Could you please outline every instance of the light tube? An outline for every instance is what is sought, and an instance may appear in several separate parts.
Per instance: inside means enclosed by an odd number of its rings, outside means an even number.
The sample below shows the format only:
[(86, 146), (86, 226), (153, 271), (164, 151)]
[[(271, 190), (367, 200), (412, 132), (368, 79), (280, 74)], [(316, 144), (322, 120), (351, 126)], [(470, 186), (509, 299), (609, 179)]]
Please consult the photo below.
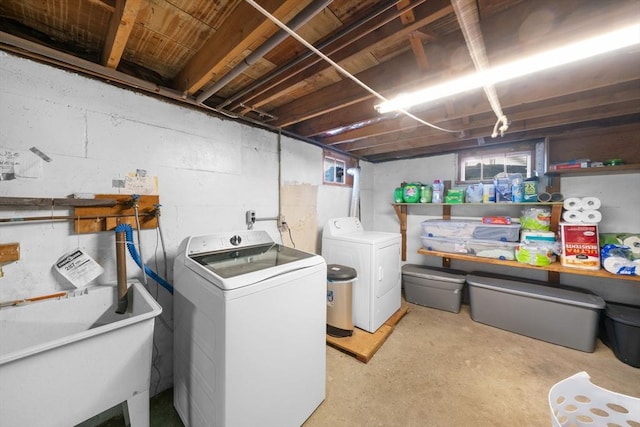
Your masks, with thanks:
[(600, 54), (635, 45), (640, 43), (640, 22), (597, 36), (556, 48), (505, 64), (489, 68), (482, 72), (478, 72), (410, 93), (401, 94), (392, 99), (375, 106), (376, 110), (381, 114), (392, 111), (408, 109), (416, 105), (429, 102), (509, 80), (595, 56)]

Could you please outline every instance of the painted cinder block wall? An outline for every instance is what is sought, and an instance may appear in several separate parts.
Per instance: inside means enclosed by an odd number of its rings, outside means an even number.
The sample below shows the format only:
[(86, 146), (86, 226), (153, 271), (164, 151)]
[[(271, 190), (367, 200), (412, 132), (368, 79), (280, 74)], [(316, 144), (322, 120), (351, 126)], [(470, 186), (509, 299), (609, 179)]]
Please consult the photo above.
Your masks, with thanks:
[[(52, 159), (27, 178), (0, 181), (0, 196), (56, 198), (76, 193), (117, 194), (122, 190), (113, 187), (113, 182), (139, 170), (157, 178), (161, 210), (161, 224), (167, 252), (167, 281), (173, 282), (173, 261), (180, 243), (190, 235), (246, 229), (245, 210), (255, 210), (258, 218), (275, 218), (281, 205), (297, 248), (319, 253), (318, 231), (329, 218), (349, 215), (350, 189), (322, 185), (322, 150), (318, 147), (271, 132), (231, 121), (66, 71), (0, 52), (0, 149), (19, 152), (25, 160), (37, 159), (28, 149), (36, 147)], [(78, 247), (96, 260), (106, 270), (95, 283), (116, 282), (114, 232), (75, 235), (71, 221), (0, 223), (0, 243), (20, 243), (20, 260), (3, 266), (4, 275), (0, 280), (0, 301), (9, 301), (53, 293), (70, 287), (51, 270), (57, 258)], [(152, 394), (172, 385), (172, 300), (170, 294), (149, 280), (151, 290), (163, 307), (163, 322), (156, 322), (157, 370), (152, 370)], [(165, 266), (157, 230), (142, 230), (143, 255), (147, 264), (163, 277)], [(18, 209), (4, 207), (0, 216), (4, 218), (74, 214), (69, 209)], [(258, 221), (254, 229), (266, 229), (275, 240), (291, 244), (288, 233), (279, 234), (274, 221)], [(127, 277), (143, 279), (139, 268), (127, 257)]]

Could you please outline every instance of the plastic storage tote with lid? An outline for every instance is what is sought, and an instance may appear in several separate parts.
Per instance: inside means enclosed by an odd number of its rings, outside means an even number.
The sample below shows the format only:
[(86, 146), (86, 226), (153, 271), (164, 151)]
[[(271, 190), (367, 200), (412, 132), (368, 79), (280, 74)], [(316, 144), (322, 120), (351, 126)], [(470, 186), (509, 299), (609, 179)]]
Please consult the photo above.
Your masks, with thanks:
[(640, 307), (611, 303), (607, 302), (603, 320), (604, 324), (604, 328), (601, 334), (601, 338), (604, 343), (611, 348), (616, 357), (621, 361), (636, 368), (640, 368)]
[(421, 233), (423, 236), (434, 237), (447, 237), (468, 238), (472, 238), (475, 228), (483, 224), (480, 221), (460, 220), (430, 219), (421, 222)]
[(461, 294), (466, 278), (466, 272), (458, 270), (409, 264), (402, 266), (402, 281), (405, 293), (405, 297), (408, 302), (451, 312), (458, 313), (460, 309)]
[(346, 266), (335, 264), (327, 264), (327, 333), (332, 336), (337, 337), (342, 337), (351, 336), (354, 330), (353, 317), (353, 283), (357, 278), (357, 273), (355, 269)]
[(531, 283), (524, 280), (513, 280), (504, 278), (469, 274), (466, 279), (469, 286), (471, 315), (472, 320), (509, 331), (578, 350), (589, 352), (594, 352), (600, 313), (605, 307), (605, 302), (598, 296), (580, 291), (559, 288)]

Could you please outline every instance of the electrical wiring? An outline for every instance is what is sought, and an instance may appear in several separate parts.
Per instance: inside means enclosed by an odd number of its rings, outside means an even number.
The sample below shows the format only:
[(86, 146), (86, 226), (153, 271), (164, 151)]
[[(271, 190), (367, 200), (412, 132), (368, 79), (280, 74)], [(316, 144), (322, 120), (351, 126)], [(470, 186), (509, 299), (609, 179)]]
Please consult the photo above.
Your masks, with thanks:
[[(388, 102), (387, 98), (374, 90), (358, 79), (349, 72), (316, 48), (279, 20), (266, 10), (259, 5), (253, 0), (244, 0), (283, 30), (287, 32), (292, 37), (326, 61), (340, 73), (383, 102)], [(403, 114), (426, 126), (448, 133), (460, 133), (460, 131), (443, 128), (428, 122), (403, 109), (397, 110)]]

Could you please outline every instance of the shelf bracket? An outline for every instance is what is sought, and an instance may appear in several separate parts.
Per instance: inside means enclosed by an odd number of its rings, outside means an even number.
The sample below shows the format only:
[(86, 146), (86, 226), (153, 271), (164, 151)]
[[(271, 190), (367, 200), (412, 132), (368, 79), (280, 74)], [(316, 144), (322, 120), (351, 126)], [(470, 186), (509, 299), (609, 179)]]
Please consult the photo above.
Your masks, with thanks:
[(407, 245), (406, 241), (407, 235), (407, 206), (394, 204), (393, 206), (400, 223), (401, 241), (401, 260), (406, 262)]

